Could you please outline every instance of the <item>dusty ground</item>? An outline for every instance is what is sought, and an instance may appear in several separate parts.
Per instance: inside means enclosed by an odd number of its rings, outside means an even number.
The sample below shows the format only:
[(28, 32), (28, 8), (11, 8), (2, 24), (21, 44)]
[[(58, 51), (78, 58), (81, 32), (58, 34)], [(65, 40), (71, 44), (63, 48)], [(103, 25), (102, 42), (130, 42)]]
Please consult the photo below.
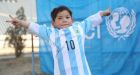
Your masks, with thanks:
[[(13, 47), (8, 47), (7, 41), (5, 45), (4, 43), (5, 42), (4, 40), (6, 36), (7, 35), (0, 35), (0, 75), (32, 75), (32, 62), (31, 58), (32, 60), (31, 53), (32, 49), (31, 48), (31, 35), (27, 35), (26, 38), (27, 40), (25, 42), (25, 47), (22, 52), (25, 54), (27, 54), (30, 56), (24, 56), (23, 54), (23, 56), (19, 58), (15, 58), (14, 54), (15, 52), (15, 51)], [(44, 75), (42, 74), (41, 74), (39, 66), (39, 62), (37, 57), (39, 56), (36, 56), (35, 61), (35, 73), (36, 71), (35, 75)], [(35, 41), (34, 46), (34, 52), (36, 52), (37, 54), (38, 50), (38, 43), (39, 45), (38, 40), (38, 38), (36, 37), (34, 37), (34, 43)]]
[[(4, 59), (0, 59), (0, 75), (32, 75), (32, 62), (31, 57), (19, 57), (21, 58), (16, 58)], [(37, 56), (35, 59), (35, 73), (36, 71), (35, 75), (42, 75), (44, 74), (41, 74), (39, 67), (39, 64)]]

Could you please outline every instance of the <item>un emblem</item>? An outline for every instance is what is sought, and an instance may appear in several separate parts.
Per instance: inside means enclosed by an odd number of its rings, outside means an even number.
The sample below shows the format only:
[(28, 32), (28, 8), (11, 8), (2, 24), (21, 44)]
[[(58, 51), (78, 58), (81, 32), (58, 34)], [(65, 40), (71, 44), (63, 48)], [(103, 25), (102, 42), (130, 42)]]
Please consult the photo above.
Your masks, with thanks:
[(124, 39), (125, 41), (125, 38), (130, 36), (134, 31), (134, 29), (136, 25), (136, 12), (135, 14), (134, 10), (130, 10), (132, 11), (130, 13), (129, 10), (127, 8), (121, 7), (119, 8), (115, 8), (117, 9), (113, 10), (110, 16), (106, 17), (106, 21), (107, 29), (110, 35), (114, 37), (114, 38), (118, 38), (120, 41), (120, 39)]

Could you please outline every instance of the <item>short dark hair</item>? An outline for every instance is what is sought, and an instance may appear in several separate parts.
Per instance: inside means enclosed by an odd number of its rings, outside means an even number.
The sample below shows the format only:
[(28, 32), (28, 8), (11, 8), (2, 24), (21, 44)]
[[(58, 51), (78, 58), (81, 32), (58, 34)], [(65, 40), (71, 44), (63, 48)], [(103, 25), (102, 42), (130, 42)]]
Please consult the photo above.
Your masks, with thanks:
[(66, 10), (68, 11), (71, 17), (72, 17), (72, 13), (70, 9), (68, 7), (64, 6), (61, 6), (54, 8), (51, 13), (51, 17), (54, 22), (56, 18), (58, 13), (63, 11)]

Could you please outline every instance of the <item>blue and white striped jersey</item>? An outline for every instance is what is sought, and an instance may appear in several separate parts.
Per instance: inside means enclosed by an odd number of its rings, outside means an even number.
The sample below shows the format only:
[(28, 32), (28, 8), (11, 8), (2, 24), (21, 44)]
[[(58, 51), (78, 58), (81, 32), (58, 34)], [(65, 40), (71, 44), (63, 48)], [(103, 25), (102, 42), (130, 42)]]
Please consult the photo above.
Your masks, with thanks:
[(96, 26), (101, 24), (102, 19), (98, 12), (97, 14), (91, 16), (81, 22), (75, 22), (70, 26), (68, 28), (60, 29), (55, 28), (51, 27), (47, 27), (46, 25), (40, 25), (33, 23), (31, 23), (28, 29), (31, 33), (35, 34), (41, 38), (45, 42), (44, 49), (44, 53), (46, 49), (46, 48), (52, 51), (53, 55), (54, 63), (54, 75), (91, 75), (91, 74), (88, 63), (86, 58), (84, 49), (85, 33), (89, 31), (92, 26)]

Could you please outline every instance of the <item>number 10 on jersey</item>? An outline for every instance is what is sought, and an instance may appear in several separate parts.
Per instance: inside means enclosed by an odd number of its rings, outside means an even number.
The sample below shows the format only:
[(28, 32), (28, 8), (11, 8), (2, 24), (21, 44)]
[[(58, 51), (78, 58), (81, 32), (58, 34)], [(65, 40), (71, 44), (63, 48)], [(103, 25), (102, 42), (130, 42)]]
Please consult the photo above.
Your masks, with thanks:
[(69, 40), (71, 41), (65, 41), (66, 45), (67, 45), (67, 49), (70, 50), (70, 49), (74, 50), (75, 49), (75, 45), (73, 40)]

